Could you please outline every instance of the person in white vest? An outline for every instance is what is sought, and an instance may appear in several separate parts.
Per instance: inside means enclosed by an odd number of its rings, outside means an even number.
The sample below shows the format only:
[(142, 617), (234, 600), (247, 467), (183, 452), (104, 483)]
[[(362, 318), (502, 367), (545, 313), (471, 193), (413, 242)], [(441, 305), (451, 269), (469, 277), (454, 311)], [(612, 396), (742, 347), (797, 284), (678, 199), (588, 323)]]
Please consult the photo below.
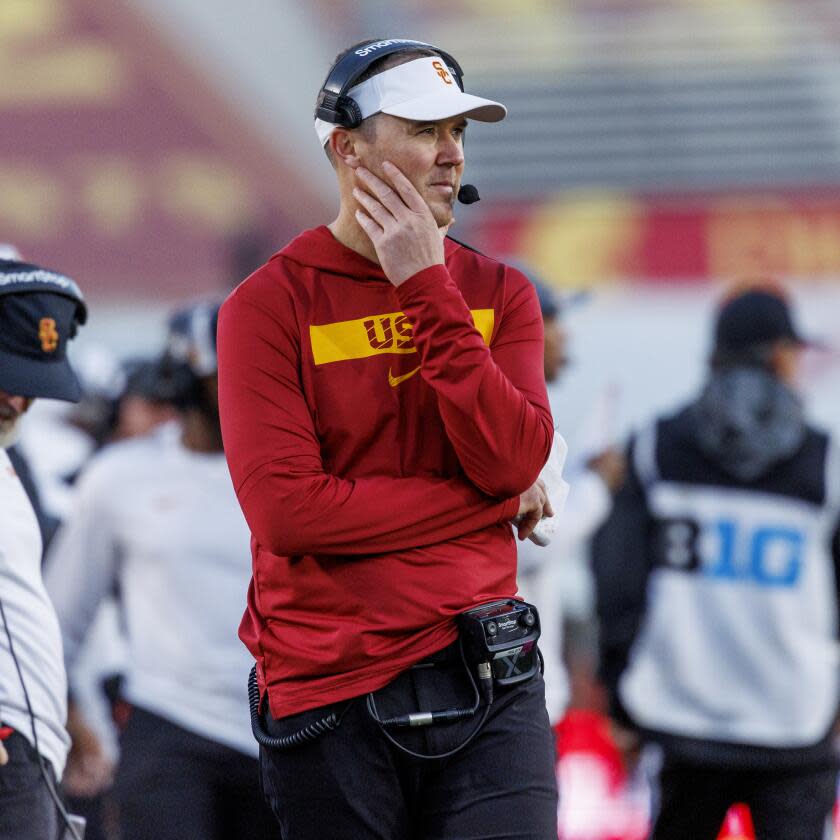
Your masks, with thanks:
[[(241, 604), (251, 575), (247, 528), (231, 485), (223, 452), (218, 418), (215, 338), (218, 304), (197, 304), (175, 314), (170, 321), (168, 347), (160, 363), (168, 400), (180, 408), (181, 422), (161, 427), (149, 435), (113, 444), (94, 457), (80, 475), (71, 512), (53, 540), (46, 562), (47, 587), (57, 607), (69, 674), (101, 601), (116, 589), (128, 647), (123, 696), (132, 709), (121, 739), (115, 786), (122, 840), (261, 840), (276, 836), (276, 827), (260, 792), (256, 742), (252, 735), (246, 695), (250, 657), (236, 636)], [(107, 768), (97, 767), (103, 756), (92, 743), (86, 755), (74, 749), (71, 758), (87, 765), (81, 769), (92, 780), (108, 778)]]
[[(76, 283), (62, 274), (20, 260), (0, 258), (0, 839), (55, 840), (70, 821), (57, 789), (66, 762), (69, 740), (66, 730), (67, 688), (58, 621), (41, 576), (42, 543), (37, 518), (5, 450), (15, 442), (21, 418), (36, 397), (73, 401), (80, 399), (80, 386), (67, 358), (67, 345), (87, 316), (86, 306)], [(78, 837), (72, 828), (68, 837)]]
[(618, 724), (661, 746), (665, 758), (660, 777), (660, 809), (653, 832), (654, 840), (715, 840), (729, 806), (739, 801), (748, 804), (759, 840), (821, 840), (836, 795), (837, 765), (833, 729), (840, 706), (840, 646), (838, 642), (838, 589), (840, 561), (840, 452), (835, 438), (807, 423), (801, 398), (795, 390), (799, 357), (806, 342), (796, 328), (784, 292), (768, 284), (747, 286), (724, 301), (717, 314), (708, 380), (699, 395), (676, 413), (655, 419), (631, 439), (628, 479), (617, 495), (613, 511), (593, 547), (600, 622), (601, 671), (610, 692), (612, 713)]

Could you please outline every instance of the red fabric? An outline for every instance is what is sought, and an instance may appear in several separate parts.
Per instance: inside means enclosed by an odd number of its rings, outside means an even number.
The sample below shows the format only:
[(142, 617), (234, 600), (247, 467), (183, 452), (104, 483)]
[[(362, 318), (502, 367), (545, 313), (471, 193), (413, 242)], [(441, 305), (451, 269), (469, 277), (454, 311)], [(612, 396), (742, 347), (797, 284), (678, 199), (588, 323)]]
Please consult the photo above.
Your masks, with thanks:
[(613, 740), (608, 717), (597, 712), (584, 709), (571, 709), (555, 727), (558, 761), (569, 755), (578, 753), (596, 757), (604, 769), (613, 792), (619, 791), (627, 782), (627, 775), (621, 754)]
[(558, 809), (558, 832), (560, 840), (643, 840), (649, 836), (650, 797), (647, 785), (642, 783), (639, 773), (629, 776), (620, 752), (613, 740), (609, 718), (596, 712), (582, 709), (572, 709), (556, 727), (558, 756), (557, 761), (557, 774), (560, 797)]
[(724, 823), (718, 836), (717, 840), (755, 840), (755, 835), (750, 812), (748, 806), (739, 803), (732, 806), (727, 813)]
[[(515, 544), (508, 521), (518, 512), (518, 496), (534, 482), (551, 449), (552, 425), (542, 374), (542, 321), (534, 289), (522, 274), (447, 240), (445, 265), (424, 270), (395, 290), (375, 264), (339, 244), (326, 227), (303, 233), (247, 280), (226, 300), (219, 318), (219, 399), (225, 449), (238, 498), (252, 532), (253, 576), (240, 635), (257, 660), (261, 688), (267, 689), (272, 715), (286, 715), (377, 689), (412, 663), (446, 645), (456, 636), (452, 617), (472, 605), (515, 594)], [(368, 331), (367, 354), (315, 362), (316, 330), (359, 319)], [(468, 311), (493, 309), (493, 327), (489, 351)]]

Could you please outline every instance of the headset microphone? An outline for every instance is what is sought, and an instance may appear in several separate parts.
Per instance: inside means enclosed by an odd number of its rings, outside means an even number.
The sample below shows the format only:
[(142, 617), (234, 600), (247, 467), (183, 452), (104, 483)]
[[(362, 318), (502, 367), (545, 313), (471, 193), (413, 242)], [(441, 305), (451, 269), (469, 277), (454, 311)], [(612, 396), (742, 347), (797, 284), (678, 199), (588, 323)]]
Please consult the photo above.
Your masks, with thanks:
[(468, 184), (463, 184), (460, 188), (457, 197), (458, 201), (463, 204), (468, 205), (479, 201), (480, 197), (477, 189), (474, 185)]

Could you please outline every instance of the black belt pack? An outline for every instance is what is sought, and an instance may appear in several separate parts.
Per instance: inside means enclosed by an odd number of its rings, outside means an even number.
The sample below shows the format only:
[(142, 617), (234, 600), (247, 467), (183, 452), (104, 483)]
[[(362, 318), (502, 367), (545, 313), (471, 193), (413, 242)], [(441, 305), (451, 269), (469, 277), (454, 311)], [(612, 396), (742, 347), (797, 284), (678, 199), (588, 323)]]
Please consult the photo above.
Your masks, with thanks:
[(525, 602), (512, 599), (507, 599), (484, 604), (460, 614), (456, 619), (467, 658), (473, 664), (490, 663), (494, 684), (501, 686), (514, 685), (532, 678), (540, 667), (537, 643), (540, 636), (540, 623), (537, 608)]

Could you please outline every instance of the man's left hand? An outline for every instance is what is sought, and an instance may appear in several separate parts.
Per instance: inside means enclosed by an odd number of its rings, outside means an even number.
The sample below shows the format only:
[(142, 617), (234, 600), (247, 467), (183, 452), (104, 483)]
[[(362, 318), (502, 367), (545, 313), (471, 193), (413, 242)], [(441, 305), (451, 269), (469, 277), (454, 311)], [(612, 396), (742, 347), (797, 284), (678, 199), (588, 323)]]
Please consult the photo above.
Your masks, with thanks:
[(513, 521), (517, 529), (518, 538), (523, 541), (529, 537), (543, 516), (550, 517), (554, 516), (554, 511), (546, 491), (545, 484), (540, 478), (520, 496), (519, 510)]
[(392, 163), (384, 161), (383, 171), (390, 184), (363, 167), (354, 170), (361, 186), (354, 188), (353, 194), (361, 209), (356, 210), (356, 220), (371, 240), (383, 271), (394, 286), (398, 286), (415, 274), (433, 265), (444, 264), (443, 238), (430, 209), (408, 178)]

